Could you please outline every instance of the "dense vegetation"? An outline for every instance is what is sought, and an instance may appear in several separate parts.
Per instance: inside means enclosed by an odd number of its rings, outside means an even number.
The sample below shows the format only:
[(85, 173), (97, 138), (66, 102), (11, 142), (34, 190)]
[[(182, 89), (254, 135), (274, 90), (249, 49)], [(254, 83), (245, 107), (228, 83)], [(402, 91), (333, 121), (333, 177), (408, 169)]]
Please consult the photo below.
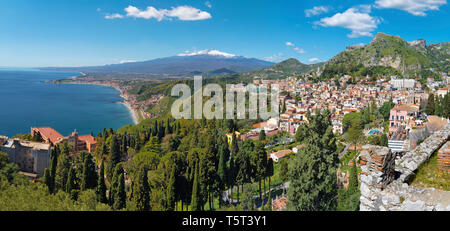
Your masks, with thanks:
[(327, 79), (346, 74), (353, 76), (364, 76), (368, 75), (378, 77), (389, 77), (393, 75), (409, 78), (425, 78), (432, 77), (439, 80), (440, 76), (435, 71), (448, 72), (449, 47), (448, 43), (434, 44), (427, 46), (412, 46), (399, 37), (378, 33), (372, 42), (365, 46), (348, 49), (334, 57), (325, 64), (321, 78)]

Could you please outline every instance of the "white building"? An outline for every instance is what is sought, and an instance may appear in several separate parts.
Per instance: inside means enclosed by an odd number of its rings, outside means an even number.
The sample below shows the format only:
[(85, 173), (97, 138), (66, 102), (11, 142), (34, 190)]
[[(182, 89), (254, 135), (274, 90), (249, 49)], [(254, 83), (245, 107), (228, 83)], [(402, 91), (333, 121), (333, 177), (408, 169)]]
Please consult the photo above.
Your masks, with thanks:
[(392, 86), (393, 88), (402, 89), (410, 88), (414, 88), (415, 82), (415, 80), (413, 79), (400, 79), (392, 78), (390, 82), (389, 82)]

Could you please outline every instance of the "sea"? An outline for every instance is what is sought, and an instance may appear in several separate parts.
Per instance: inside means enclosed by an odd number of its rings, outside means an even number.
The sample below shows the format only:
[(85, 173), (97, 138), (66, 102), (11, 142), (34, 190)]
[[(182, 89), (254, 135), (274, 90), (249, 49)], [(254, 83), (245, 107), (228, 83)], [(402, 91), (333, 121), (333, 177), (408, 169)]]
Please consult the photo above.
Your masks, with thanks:
[(45, 81), (71, 78), (82, 74), (78, 72), (47, 71), (34, 69), (4, 68), (0, 68), (0, 135), (12, 137), (18, 134), (30, 133), (31, 127), (52, 127), (64, 136), (71, 134), (75, 130), (81, 135), (97, 134), (97, 133), (109, 128), (117, 129), (128, 124), (133, 124), (133, 120), (130, 112), (125, 105), (120, 103), (124, 101), (120, 96), (120, 92), (114, 88), (96, 85), (72, 84), (63, 84), (45, 83)]

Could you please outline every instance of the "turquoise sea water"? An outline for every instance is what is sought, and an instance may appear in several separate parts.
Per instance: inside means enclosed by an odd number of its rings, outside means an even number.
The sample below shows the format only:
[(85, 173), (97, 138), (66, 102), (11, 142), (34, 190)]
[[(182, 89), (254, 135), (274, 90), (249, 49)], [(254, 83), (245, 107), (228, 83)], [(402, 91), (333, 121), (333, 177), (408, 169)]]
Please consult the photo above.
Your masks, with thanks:
[(43, 83), (43, 81), (69, 78), (81, 74), (76, 72), (61, 72), (45, 71), (30, 69), (22, 69), (0, 68), (0, 135), (5, 135), (11, 137), (19, 133), (29, 133), (31, 127), (37, 127), (48, 126), (52, 127), (65, 136), (70, 134), (75, 128), (81, 136), (92, 133), (96, 134), (106, 128), (112, 128), (116, 129), (128, 124), (132, 124), (133, 121), (129, 111), (123, 104), (119, 104), (123, 99), (119, 96), (120, 92), (113, 88), (93, 85), (67, 84), (58, 84)]

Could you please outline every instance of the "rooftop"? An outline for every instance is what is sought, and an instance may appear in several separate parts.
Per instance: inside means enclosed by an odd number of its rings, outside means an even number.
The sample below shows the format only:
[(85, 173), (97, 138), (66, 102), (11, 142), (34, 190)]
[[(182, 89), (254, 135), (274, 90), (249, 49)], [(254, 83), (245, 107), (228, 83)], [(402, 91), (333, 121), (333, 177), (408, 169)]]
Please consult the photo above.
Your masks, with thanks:
[(78, 136), (78, 139), (86, 142), (91, 144), (95, 144), (96, 142), (94, 137), (90, 135), (81, 135), (83, 136)]
[(35, 127), (37, 128), (32, 128), (33, 130), (40, 131), (38, 132), (42, 135), (41, 136), (47, 137), (52, 143), (56, 143), (58, 140), (59, 139), (63, 137), (62, 135), (52, 128), (50, 127)]

